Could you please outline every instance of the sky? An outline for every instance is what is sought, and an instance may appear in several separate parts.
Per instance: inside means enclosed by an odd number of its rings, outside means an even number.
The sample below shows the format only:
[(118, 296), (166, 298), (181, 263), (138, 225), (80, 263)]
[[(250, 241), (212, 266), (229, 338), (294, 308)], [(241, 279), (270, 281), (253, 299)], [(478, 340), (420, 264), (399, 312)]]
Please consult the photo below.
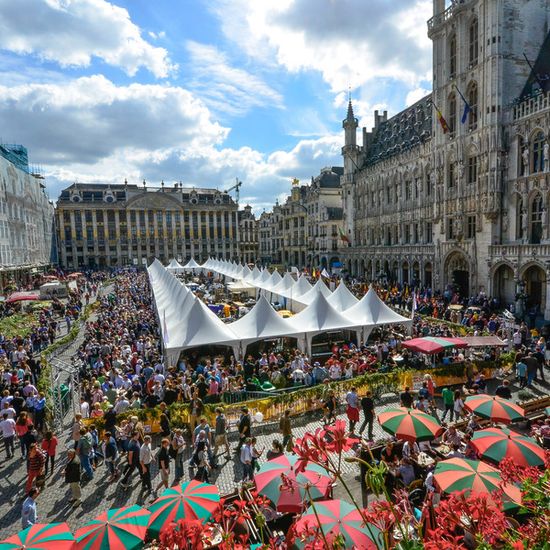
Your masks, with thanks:
[(115, 0), (0, 0), (0, 142), (25, 144), (32, 164), (41, 167), (50, 198), (56, 201), (60, 190), (74, 182), (139, 183), (143, 180), (154, 186), (182, 181), (184, 186), (227, 189), (238, 179), (242, 181), (240, 204), (251, 204), (256, 212), (270, 210), (276, 199), (284, 200), (294, 176), (306, 183), (324, 167), (342, 165), (343, 124), (350, 92), (360, 127), (372, 128), (374, 109), (387, 110), (391, 116), (425, 95), (431, 88), (431, 44), (425, 32), (432, 7), (431, 0)]

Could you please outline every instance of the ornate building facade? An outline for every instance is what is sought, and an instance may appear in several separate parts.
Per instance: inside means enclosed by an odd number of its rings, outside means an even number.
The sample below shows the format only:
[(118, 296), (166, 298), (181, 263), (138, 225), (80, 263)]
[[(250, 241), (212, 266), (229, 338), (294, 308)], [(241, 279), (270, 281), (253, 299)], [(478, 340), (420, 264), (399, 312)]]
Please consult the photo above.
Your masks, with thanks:
[(116, 185), (75, 183), (62, 191), (57, 204), (57, 225), (61, 266), (69, 268), (138, 265), (148, 265), (155, 257), (166, 264), (172, 257), (184, 262), (194, 257), (197, 262), (205, 261), (210, 256), (228, 259), (238, 259), (240, 255), (238, 205), (228, 193), (214, 189), (186, 188), (179, 184), (173, 186), (149, 187), (143, 182), (142, 186), (128, 184)]
[(54, 260), (53, 238), (54, 234), (54, 207), (46, 194), (43, 178), (29, 168), (26, 148), (22, 146), (0, 145), (0, 288), (12, 277), (17, 281), (22, 280), (33, 270), (49, 266)]
[(285, 203), (281, 205), (277, 202), (270, 213), (263, 212), (259, 220), (259, 242), (260, 260), (263, 264), (288, 268), (292, 266), (299, 268), (324, 268), (339, 267), (340, 261), (338, 242), (342, 228), (343, 215), (340, 179), (343, 174), (343, 167), (328, 167), (322, 169), (319, 175), (311, 179), (310, 185), (301, 185), (297, 179), (293, 180), (291, 192), (287, 197)]
[[(550, 320), (550, 244), (548, 222), (550, 178), (548, 163), (548, 137), (550, 133), (550, 102), (548, 85), (550, 80), (550, 3), (544, 0), (455, 0), (446, 8), (444, 0), (433, 0), (434, 15), (428, 22), (428, 34), (433, 44), (433, 93), (393, 117), (375, 112), (375, 127), (369, 132), (363, 129), (361, 147), (356, 142), (357, 121), (350, 102), (343, 125), (345, 136), (343, 185), (344, 227), (351, 244), (341, 251), (351, 275), (421, 284), (442, 290), (451, 285), (460, 289), (463, 296), (482, 292), (500, 298), (505, 305), (515, 302), (517, 294), (526, 294), (526, 306), (535, 308)], [(437, 108), (444, 115), (445, 125), (438, 121)]]
[(256, 263), (258, 260), (259, 249), (258, 228), (258, 223), (250, 205), (246, 205), (243, 209), (238, 212), (239, 222), (239, 254), (241, 262), (250, 263)]

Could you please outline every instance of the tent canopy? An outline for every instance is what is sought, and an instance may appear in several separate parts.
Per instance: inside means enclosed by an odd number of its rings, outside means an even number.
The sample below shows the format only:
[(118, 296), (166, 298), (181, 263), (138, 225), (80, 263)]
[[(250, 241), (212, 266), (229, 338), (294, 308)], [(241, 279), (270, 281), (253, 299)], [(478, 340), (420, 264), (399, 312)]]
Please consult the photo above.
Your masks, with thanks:
[(359, 301), (350, 291), (342, 279), (336, 289), (327, 299), (330, 305), (340, 312), (345, 311), (357, 304)]
[(195, 258), (191, 258), (183, 267), (187, 270), (201, 269), (203, 267), (197, 263), (194, 259)]
[(174, 258), (170, 262), (166, 268), (169, 271), (173, 273), (182, 273), (184, 270), (183, 266)]

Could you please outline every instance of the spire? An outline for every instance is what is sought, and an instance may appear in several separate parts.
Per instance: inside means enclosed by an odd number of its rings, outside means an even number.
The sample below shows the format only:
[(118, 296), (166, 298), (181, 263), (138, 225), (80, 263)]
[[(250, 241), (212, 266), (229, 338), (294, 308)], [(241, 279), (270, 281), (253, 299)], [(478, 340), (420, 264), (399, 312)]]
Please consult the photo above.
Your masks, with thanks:
[(351, 98), (350, 98), (348, 103), (348, 107), (346, 120), (350, 122), (354, 122), (355, 120), (352, 103)]

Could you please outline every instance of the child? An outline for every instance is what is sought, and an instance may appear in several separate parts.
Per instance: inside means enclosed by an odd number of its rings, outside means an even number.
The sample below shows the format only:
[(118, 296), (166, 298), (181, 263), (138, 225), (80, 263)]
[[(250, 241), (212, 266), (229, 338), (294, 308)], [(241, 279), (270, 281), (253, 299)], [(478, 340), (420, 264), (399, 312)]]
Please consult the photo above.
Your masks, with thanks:
[(258, 460), (261, 456), (263, 453), (264, 449), (259, 450), (256, 446), (257, 440), (254, 436), (251, 441), (252, 466), (252, 472), (256, 471), (260, 469), (259, 461)]
[(46, 453), (45, 468), (45, 476), (48, 476), (49, 465), (51, 469), (51, 474), (53, 475), (55, 459), (56, 452), (56, 448), (58, 444), (57, 438), (53, 435), (52, 431), (47, 431), (41, 445), (42, 450)]

